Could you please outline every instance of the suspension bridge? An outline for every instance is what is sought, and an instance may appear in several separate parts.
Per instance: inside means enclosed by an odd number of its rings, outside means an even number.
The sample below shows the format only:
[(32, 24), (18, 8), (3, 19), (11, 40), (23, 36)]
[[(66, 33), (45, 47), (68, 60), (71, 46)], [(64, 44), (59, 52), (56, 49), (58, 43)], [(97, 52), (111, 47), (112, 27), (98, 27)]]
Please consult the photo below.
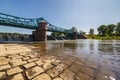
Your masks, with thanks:
[[(0, 14), (0, 25), (9, 26), (21, 28), (31, 29), (35, 29), (36, 31), (33, 32), (33, 37), (34, 35), (35, 40), (39, 41), (40, 40), (45, 40), (46, 36), (46, 31), (56, 32), (63, 33), (67, 34), (74, 35), (74, 38), (76, 38), (75, 34), (76, 35), (78, 35), (78, 33), (74, 33), (73, 30), (69, 29), (68, 29), (57, 27), (49, 23), (48, 21), (41, 17), (42, 18), (32, 18), (34, 19), (28, 18), (23, 18), (7, 14), (1, 13)], [(41, 37), (41, 39), (37, 39), (40, 38)]]

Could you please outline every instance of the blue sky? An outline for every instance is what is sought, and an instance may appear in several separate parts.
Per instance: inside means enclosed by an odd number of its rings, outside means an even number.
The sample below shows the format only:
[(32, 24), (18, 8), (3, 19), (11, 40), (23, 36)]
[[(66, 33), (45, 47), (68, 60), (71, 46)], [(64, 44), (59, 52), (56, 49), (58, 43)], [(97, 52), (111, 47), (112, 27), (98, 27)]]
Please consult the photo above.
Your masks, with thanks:
[[(0, 0), (0, 12), (16, 16), (26, 18), (35, 18), (42, 17), (46, 19), (47, 21), (56, 26), (66, 28), (68, 29), (74, 26), (79, 30), (84, 30), (82, 31), (88, 32), (90, 28), (94, 28), (95, 29), (95, 33), (97, 33), (97, 27), (103, 24), (107, 25), (108, 24), (115, 24), (118, 22), (120, 22), (120, 0)], [(11, 32), (26, 33), (31, 33), (31, 30), (24, 29), (20, 29), (3, 26), (0, 26), (0, 32)]]

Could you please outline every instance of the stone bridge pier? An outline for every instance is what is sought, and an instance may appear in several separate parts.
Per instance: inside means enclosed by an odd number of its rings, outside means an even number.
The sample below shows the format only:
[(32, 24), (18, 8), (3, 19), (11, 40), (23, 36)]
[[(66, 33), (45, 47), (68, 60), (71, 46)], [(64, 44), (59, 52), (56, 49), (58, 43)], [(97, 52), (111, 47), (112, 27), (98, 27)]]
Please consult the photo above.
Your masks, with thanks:
[(74, 41), (76, 39), (78, 39), (77, 32), (73, 32), (73, 37)]
[[(46, 33), (48, 26), (47, 28), (47, 24), (46, 21), (42, 21), (38, 23), (38, 28), (34, 31), (33, 31), (32, 35), (33, 33), (33, 41), (47, 41), (47, 33)], [(75, 30), (73, 30), (73, 33), (68, 35), (69, 38), (74, 40), (77, 39), (78, 39), (77, 31)]]
[(42, 22), (38, 23), (38, 29), (35, 30), (37, 31), (33, 31), (32, 35), (33, 33), (33, 40), (36, 41), (46, 41), (47, 39), (47, 33), (46, 35), (47, 27), (47, 23), (44, 21), (40, 21)]

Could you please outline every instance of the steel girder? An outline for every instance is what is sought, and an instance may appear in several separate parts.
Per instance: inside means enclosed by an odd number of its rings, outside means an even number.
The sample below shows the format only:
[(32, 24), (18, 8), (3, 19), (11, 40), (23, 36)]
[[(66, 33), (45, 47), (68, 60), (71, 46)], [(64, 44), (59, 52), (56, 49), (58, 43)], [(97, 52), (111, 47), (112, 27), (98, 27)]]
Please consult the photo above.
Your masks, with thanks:
[(22, 28), (33, 29), (37, 29), (38, 27), (38, 23), (43, 20), (47, 22), (48, 26), (48, 31), (54, 32), (58, 32), (62, 33), (71, 34), (73, 33), (72, 30), (65, 29), (63, 28), (57, 27), (51, 24), (43, 18), (37, 18), (33, 19), (27, 18), (23, 18), (10, 15), (2, 13), (0, 13), (0, 25), (10, 26)]

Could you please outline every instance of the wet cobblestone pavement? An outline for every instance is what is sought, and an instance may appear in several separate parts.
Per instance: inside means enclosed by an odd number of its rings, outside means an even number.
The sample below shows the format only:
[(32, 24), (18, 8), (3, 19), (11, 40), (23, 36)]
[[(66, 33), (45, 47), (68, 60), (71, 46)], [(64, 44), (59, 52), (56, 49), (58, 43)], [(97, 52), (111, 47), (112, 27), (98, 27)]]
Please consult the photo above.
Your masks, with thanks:
[[(32, 45), (32, 46), (25, 44), (1, 44), (0, 47), (1, 54), (0, 55), (0, 80), (120, 80), (120, 55), (117, 55), (118, 59), (117, 57), (118, 60), (114, 60), (115, 55), (113, 56), (105, 55), (100, 56), (91, 53), (89, 54), (79, 54), (80, 56), (73, 55), (74, 53), (76, 51), (70, 52), (68, 53), (70, 54), (64, 53), (66, 54), (60, 52), (60, 48), (58, 51), (57, 47), (52, 46), (52, 51), (51, 49), (47, 49), (47, 53), (51, 53), (53, 51), (56, 52), (56, 54), (45, 54), (45, 51), (43, 45), (40, 50), (39, 48), (41, 47), (35, 46)], [(62, 53), (57, 55), (57, 51), (59, 53)], [(73, 54), (71, 54), (72, 52)], [(107, 58), (105, 57), (107, 56)], [(109, 57), (109, 61), (108, 59)], [(37, 51), (36, 50), (37, 48)]]

